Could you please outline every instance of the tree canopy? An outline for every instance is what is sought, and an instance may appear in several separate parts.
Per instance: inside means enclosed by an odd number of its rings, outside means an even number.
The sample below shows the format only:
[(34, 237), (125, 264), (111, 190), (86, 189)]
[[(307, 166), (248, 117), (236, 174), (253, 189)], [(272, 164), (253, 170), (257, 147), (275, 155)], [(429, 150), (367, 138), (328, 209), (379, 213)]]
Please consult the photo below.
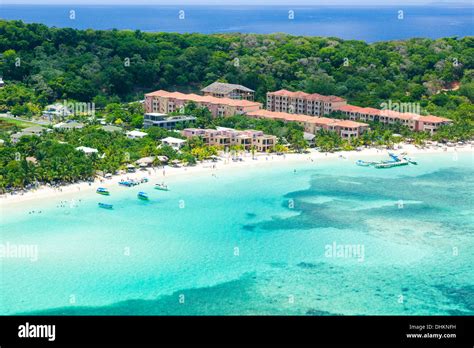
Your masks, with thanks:
[(473, 102), (474, 37), (470, 37), (378, 42), (369, 44), (362, 41), (315, 37), (305, 37), (282, 34), (265, 35), (249, 34), (184, 34), (110, 30), (77, 30), (69, 28), (50, 28), (41, 24), (26, 24), (20, 21), (0, 20), (0, 52), (3, 56), (0, 65), (0, 71), (8, 85), (0, 95), (0, 111), (22, 104), (26, 113), (34, 113), (34, 105), (45, 105), (56, 100), (69, 99), (85, 102), (93, 101), (104, 106), (109, 102), (130, 101), (143, 98), (143, 92), (160, 89), (195, 92), (210, 83), (219, 80), (242, 84), (255, 90), (257, 100), (264, 102), (266, 92), (283, 88), (343, 96), (356, 105), (378, 107), (385, 101), (420, 103), (422, 108), (432, 114), (454, 118), (455, 111)]

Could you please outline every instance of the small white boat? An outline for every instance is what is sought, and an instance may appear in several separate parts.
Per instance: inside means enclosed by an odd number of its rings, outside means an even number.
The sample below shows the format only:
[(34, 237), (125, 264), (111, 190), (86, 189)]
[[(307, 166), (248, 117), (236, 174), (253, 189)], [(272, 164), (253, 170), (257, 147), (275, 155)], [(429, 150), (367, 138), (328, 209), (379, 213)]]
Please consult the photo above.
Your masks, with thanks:
[(408, 161), (404, 160), (399, 160), (401, 161), (388, 161), (379, 163), (374, 165), (374, 167), (379, 169), (384, 168), (390, 168), (407, 165), (409, 164)]
[(402, 158), (411, 164), (416, 165), (418, 164), (416, 160), (407, 156), (406, 156)]
[(112, 204), (108, 204), (99, 202), (98, 205), (100, 208), (109, 209), (109, 210), (113, 209), (113, 205)]
[(169, 190), (168, 186), (163, 183), (161, 184), (155, 184), (155, 189), (165, 191), (169, 191)]
[(354, 163), (356, 163), (356, 165), (366, 167), (370, 166), (371, 164), (372, 163), (361, 160), (358, 160)]
[(110, 191), (109, 193), (108, 189), (100, 187), (96, 190), (96, 193), (103, 195), (110, 195)]

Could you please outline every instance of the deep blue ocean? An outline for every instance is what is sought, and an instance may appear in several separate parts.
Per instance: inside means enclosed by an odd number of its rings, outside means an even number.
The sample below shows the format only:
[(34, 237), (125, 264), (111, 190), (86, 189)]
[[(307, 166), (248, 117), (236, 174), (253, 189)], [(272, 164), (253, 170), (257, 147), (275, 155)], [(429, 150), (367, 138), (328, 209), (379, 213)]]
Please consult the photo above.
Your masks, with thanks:
[[(81, 29), (137, 29), (152, 32), (205, 33), (269, 33), (282, 32), (295, 35), (328, 36), (350, 39), (364, 40), (369, 42), (411, 38), (415, 37), (434, 38), (457, 36), (463, 37), (473, 35), (474, 31), (473, 18), (473, 6), (391, 6), (373, 7), (283, 6), (165, 6), (135, 5), (129, 6), (91, 5), (0, 5), (0, 18), (22, 20), (29, 23), (35, 22), (58, 27), (71, 27)], [(73, 20), (70, 11), (74, 11)]]

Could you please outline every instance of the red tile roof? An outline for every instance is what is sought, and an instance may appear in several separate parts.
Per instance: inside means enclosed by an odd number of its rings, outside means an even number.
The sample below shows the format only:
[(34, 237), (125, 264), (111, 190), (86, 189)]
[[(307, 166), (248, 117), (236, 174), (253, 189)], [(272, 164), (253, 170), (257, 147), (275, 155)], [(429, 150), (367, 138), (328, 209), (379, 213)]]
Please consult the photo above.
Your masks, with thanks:
[(363, 113), (370, 115), (380, 115), (382, 114), (382, 110), (369, 107), (365, 107), (367, 108), (363, 108)]
[(353, 128), (368, 127), (368, 124), (357, 122), (349, 120), (339, 120), (341, 121), (336, 121), (335, 125), (340, 127)]
[(336, 125), (337, 120), (329, 118), (323, 117), (312, 117), (312, 119), (308, 122), (318, 125), (325, 125), (327, 126), (332, 125)]
[(438, 123), (453, 122), (450, 119), (436, 116), (430, 115), (426, 116), (420, 116), (420, 117), (419, 121), (423, 122), (434, 123)]
[(294, 92), (283, 89), (274, 92), (270, 92), (267, 94), (271, 95), (280, 96), (284, 96), (292, 98), (298, 98), (310, 100), (316, 100), (326, 102), (343, 102), (346, 100), (342, 98), (337, 96), (329, 95), (330, 96), (321, 95), (317, 93), (310, 94), (300, 91), (298, 91)]
[(347, 112), (357, 112), (364, 113), (364, 111), (365, 109), (361, 107), (348, 104), (344, 105), (343, 105), (336, 108), (336, 110)]
[(449, 119), (431, 115), (427, 116), (422, 116), (417, 114), (411, 113), (402, 113), (397, 111), (391, 110), (382, 110), (368, 107), (364, 108), (348, 104), (337, 107), (337, 110), (345, 112), (349, 112), (388, 117), (403, 120), (410, 120), (426, 122), (435, 123), (441, 123), (450, 122), (451, 120)]
[(145, 96), (170, 98), (173, 99), (188, 101), (193, 101), (199, 103), (206, 103), (220, 105), (224, 105), (242, 107), (257, 106), (261, 107), (263, 105), (261, 103), (244, 100), (238, 100), (227, 98), (218, 98), (211, 96), (202, 96), (195, 94), (186, 94), (178, 92), (170, 92), (162, 90), (161, 90), (145, 94)]
[(330, 126), (337, 126), (355, 128), (366, 126), (369, 126), (363, 123), (346, 120), (340, 120), (324, 117), (320, 117), (297, 114), (291, 114), (283, 112), (275, 112), (262, 109), (260, 110), (252, 111), (247, 113), (246, 115), (252, 117), (258, 117), (274, 119), (286, 121), (301, 122), (309, 123), (313, 124)]

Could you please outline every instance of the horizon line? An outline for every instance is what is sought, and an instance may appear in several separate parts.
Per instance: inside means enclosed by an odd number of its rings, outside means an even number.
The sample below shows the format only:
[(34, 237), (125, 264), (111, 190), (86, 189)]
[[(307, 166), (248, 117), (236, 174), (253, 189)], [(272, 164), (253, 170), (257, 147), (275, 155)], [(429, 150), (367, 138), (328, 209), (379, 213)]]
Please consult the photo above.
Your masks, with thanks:
[(106, 5), (111, 6), (139, 6), (143, 5), (154, 6), (176, 6), (180, 5), (193, 6), (214, 6), (218, 7), (237, 6), (297, 6), (320, 7), (328, 7), (349, 6), (354, 7), (375, 6), (379, 7), (396, 6), (440, 6), (453, 7), (461, 5), (466, 6), (473, 7), (471, 0), (459, 0), (454, 2), (442, 1), (432, 1), (426, 0), (412, 1), (405, 3), (398, 1), (385, 1), (381, 4), (373, 0), (362, 0), (358, 2), (351, 0), (346, 0), (332, 1), (324, 0), (320, 3), (308, 2), (308, 0), (299, 0), (294, 1), (288, 0), (276, 0), (273, 4), (271, 0), (257, 0), (250, 2), (247, 0), (231, 0), (226, 3), (219, 3), (215, 0), (205, 0), (197, 2), (186, 0), (169, 1), (169, 0), (160, 1), (142, 0), (136, 0), (134, 4), (124, 0), (120, 0), (114, 3), (108, 0), (78, 0), (66, 1), (46, 0), (42, 1), (26, 0), (3, 0), (0, 5), (37, 5), (58, 5), (62, 6), (75, 5), (102, 6)]

